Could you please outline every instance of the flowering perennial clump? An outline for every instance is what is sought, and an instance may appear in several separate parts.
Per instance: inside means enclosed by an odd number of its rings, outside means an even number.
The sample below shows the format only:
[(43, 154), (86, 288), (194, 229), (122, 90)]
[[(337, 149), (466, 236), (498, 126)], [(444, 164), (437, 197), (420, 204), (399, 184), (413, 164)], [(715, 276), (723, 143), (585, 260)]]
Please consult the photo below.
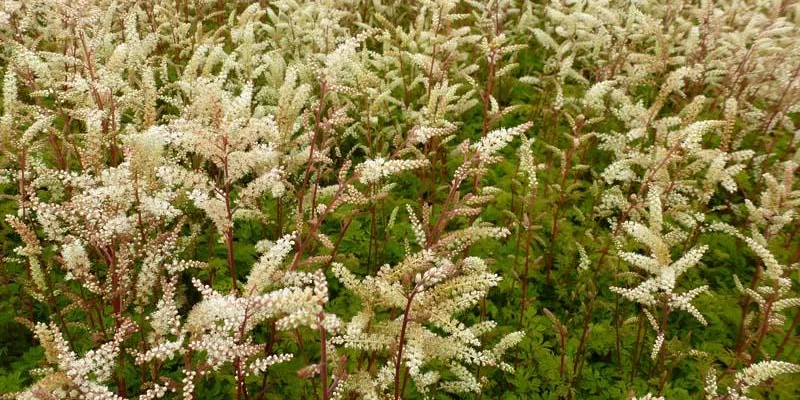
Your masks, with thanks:
[(342, 399), (538, 398), (681, 399), (796, 398), (800, 384), (783, 376), (800, 372), (800, 127), (800, 3), (780, 0), (659, 1), (589, 0), (375, 0), (275, 1), (3, 0), (0, 4), (0, 303), (0, 399)]

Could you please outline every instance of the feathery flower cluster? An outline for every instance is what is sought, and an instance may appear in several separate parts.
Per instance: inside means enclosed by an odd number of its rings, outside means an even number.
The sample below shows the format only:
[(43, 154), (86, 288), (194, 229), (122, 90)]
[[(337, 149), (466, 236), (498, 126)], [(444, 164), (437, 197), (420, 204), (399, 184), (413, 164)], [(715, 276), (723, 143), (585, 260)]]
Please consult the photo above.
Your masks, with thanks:
[(684, 310), (696, 318), (701, 324), (706, 325), (707, 321), (700, 312), (691, 302), (694, 298), (708, 290), (708, 286), (704, 285), (682, 293), (676, 293), (678, 278), (688, 270), (698, 264), (709, 248), (704, 245), (690, 249), (676, 261), (672, 260), (670, 248), (677, 241), (662, 233), (666, 227), (661, 198), (662, 190), (655, 185), (648, 193), (648, 213), (649, 227), (633, 221), (625, 221), (622, 226), (626, 233), (648, 248), (652, 255), (648, 256), (633, 252), (619, 251), (619, 258), (647, 272), (650, 276), (634, 288), (627, 288), (612, 286), (610, 290), (629, 300), (646, 306), (643, 310), (657, 336), (652, 349), (651, 356), (655, 360), (661, 351), (665, 339), (666, 327), (664, 323), (658, 324), (653, 314), (657, 310), (668, 315), (671, 310)]
[(359, 181), (364, 184), (371, 184), (379, 182), (381, 179), (392, 176), (404, 171), (421, 168), (430, 164), (427, 160), (387, 160), (383, 158), (368, 159), (359, 165), (357, 171), (359, 174)]
[(522, 134), (534, 125), (530, 122), (511, 128), (501, 128), (490, 132), (477, 143), (473, 144), (473, 146), (479, 159), (488, 161), (501, 149), (507, 145), (513, 138)]

